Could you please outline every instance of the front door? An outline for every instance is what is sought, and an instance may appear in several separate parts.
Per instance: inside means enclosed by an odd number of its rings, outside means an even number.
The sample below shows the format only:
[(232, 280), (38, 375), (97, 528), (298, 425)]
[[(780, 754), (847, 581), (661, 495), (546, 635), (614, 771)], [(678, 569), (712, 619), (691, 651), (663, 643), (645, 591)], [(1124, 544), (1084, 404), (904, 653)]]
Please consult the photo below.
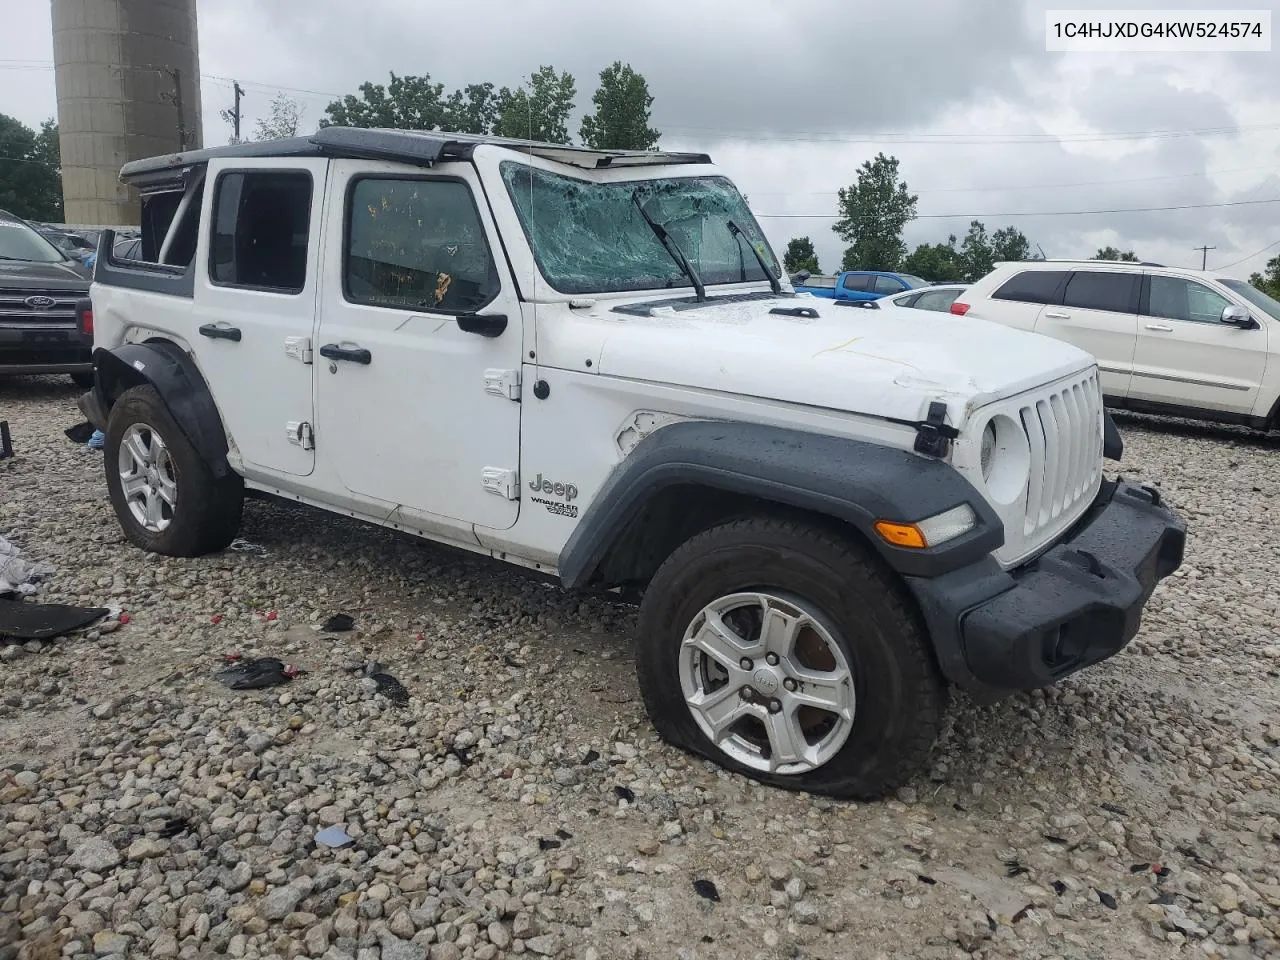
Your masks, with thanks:
[(1143, 315), (1140, 319), (1131, 396), (1141, 400), (1248, 415), (1253, 412), (1267, 360), (1268, 346), (1268, 324), (1252, 330), (1221, 322), (1222, 311), (1233, 302), (1208, 286), (1190, 278), (1151, 274), (1143, 298)]
[(307, 434), (312, 418), (312, 368), (306, 351), (315, 321), (327, 160), (265, 157), (248, 164), (230, 159), (210, 161), (204, 184), (202, 230), (198, 248), (192, 329), (186, 336), (215, 398), (225, 426), (251, 477), (264, 471), (304, 476), (313, 472), (314, 456)]
[(1068, 277), (1060, 303), (1049, 304), (1042, 308), (1035, 325), (1035, 332), (1070, 343), (1093, 355), (1098, 362), (1102, 390), (1105, 397), (1125, 398), (1129, 392), (1136, 340), (1138, 303), (1141, 276), (1135, 272), (1096, 270), (1076, 270)]
[(520, 305), (474, 170), (469, 164), (443, 164), (426, 175), (389, 164), (342, 159), (332, 168), (325, 291), (317, 335), (317, 444), (348, 490), (364, 498), (491, 529), (508, 529), (517, 520), (522, 332)]

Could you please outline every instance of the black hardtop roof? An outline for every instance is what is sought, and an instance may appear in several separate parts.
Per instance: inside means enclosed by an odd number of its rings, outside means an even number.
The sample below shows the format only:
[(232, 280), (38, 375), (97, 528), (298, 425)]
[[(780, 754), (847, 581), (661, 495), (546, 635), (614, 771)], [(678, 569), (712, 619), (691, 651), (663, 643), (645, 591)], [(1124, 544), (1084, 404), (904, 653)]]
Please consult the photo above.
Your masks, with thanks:
[(149, 181), (169, 178), (182, 169), (204, 164), (215, 158), (334, 157), (386, 160), (428, 166), (442, 160), (467, 159), (477, 145), (492, 144), (546, 159), (588, 169), (616, 166), (645, 166), (711, 162), (707, 154), (654, 151), (595, 150), (588, 148), (490, 136), (441, 132), (329, 126), (307, 136), (200, 149), (143, 159), (126, 163), (119, 174), (123, 181), (142, 186)]

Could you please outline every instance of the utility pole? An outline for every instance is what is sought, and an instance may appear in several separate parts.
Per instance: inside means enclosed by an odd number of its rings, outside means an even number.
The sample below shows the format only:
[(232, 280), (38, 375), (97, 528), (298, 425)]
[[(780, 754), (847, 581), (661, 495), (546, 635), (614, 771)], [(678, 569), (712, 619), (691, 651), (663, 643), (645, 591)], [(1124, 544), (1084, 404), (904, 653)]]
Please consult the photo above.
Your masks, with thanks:
[(241, 119), (241, 113), (240, 102), (244, 92), (237, 80), (233, 82), (235, 100), (232, 115), (235, 142), (240, 143)]
[(1202, 271), (1207, 269), (1207, 252), (1210, 250), (1216, 250), (1216, 246), (1199, 246), (1201, 247), (1192, 248), (1202, 252)]

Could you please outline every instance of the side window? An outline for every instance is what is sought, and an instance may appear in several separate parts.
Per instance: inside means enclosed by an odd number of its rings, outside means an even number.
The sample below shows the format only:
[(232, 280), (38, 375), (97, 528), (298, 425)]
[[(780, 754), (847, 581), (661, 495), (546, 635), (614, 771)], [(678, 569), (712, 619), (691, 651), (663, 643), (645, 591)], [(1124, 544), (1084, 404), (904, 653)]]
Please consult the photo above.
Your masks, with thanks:
[(431, 310), (457, 314), (477, 311), (493, 299), (500, 290), (497, 271), (469, 188), (459, 180), (368, 177), (357, 180), (349, 193), (346, 249), (344, 261), (344, 286), (349, 300), (367, 305), (414, 310)]
[(914, 304), (916, 308), (940, 312), (948, 312), (954, 296), (946, 292), (930, 292), (920, 294)]
[(212, 235), (209, 270), (211, 281), (216, 284), (295, 294), (300, 293), (305, 284), (312, 191), (311, 176), (303, 172), (253, 171), (224, 173), (218, 179), (214, 195)]
[(1223, 311), (1231, 302), (1226, 298), (1200, 283), (1176, 277), (1152, 275), (1150, 279), (1150, 292), (1148, 314), (1154, 317), (1194, 322), (1219, 323)]
[(1063, 306), (1131, 314), (1135, 312), (1134, 296), (1140, 278), (1138, 274), (1084, 270), (1072, 273), (1064, 291)]
[(901, 282), (891, 277), (878, 276), (874, 278), (873, 292), (886, 295), (901, 292), (905, 287)]
[(842, 288), (854, 291), (865, 291), (870, 290), (872, 277), (865, 275), (847, 275), (842, 282)]
[(1036, 270), (1019, 273), (1007, 281), (992, 294), (993, 299), (1007, 300), (1040, 304), (1056, 303), (1056, 291), (1066, 275), (1065, 271)]

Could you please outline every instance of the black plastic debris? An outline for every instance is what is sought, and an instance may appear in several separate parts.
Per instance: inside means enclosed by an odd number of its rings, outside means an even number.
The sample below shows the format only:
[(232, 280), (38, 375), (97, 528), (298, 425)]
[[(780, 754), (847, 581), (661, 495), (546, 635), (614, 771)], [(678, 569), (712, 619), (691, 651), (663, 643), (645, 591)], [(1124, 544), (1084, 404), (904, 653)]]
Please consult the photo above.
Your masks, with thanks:
[(369, 678), (377, 684), (375, 691), (384, 696), (398, 707), (408, 707), (408, 690), (404, 689), (404, 685), (389, 673), (384, 673), (379, 670), (375, 673), (370, 673)]
[(1002, 861), (1006, 869), (1006, 876), (1011, 878), (1030, 873), (1029, 869), (1022, 865), (1015, 857), (1008, 860)]
[(1051, 886), (1056, 895), (1060, 896), (1067, 891), (1067, 887), (1064, 882), (1056, 880), (1052, 882)]
[(572, 839), (573, 835), (562, 828), (556, 831), (556, 835), (560, 840), (565, 841)]
[(1117, 902), (1113, 896), (1106, 892), (1095, 888), (1095, 892), (1099, 898), (1100, 902), (1109, 909), (1114, 910), (1118, 909)]
[(352, 845), (355, 841), (342, 827), (335, 825), (322, 829), (316, 833), (315, 840), (317, 844), (332, 848), (340, 848)]
[(920, 874), (916, 876), (919, 881), (928, 885), (936, 885), (937, 881), (928, 875)]
[(1151, 864), (1147, 863), (1140, 863), (1138, 864), (1132, 864), (1129, 869), (1131, 874), (1136, 874), (1141, 873), (1150, 869)]
[(86, 443), (94, 433), (96, 428), (91, 424), (87, 422), (82, 422), (64, 431), (64, 435), (73, 442), (80, 446)]
[(88, 626), (111, 613), (107, 608), (87, 608), (58, 604), (38, 604), (9, 599), (0, 599), (0, 639), (25, 640), (44, 640), (59, 636)]
[(712, 881), (705, 879), (694, 879), (692, 885), (694, 890), (697, 894), (705, 899), (715, 902), (720, 902), (721, 899), (717, 887)]
[(614, 793), (619, 800), (623, 800), (629, 803), (634, 802), (635, 798), (633, 791), (626, 787), (617, 784), (614, 788)]
[(561, 842), (559, 839), (545, 838), (540, 838), (538, 842), (539, 850), (544, 851), (561, 847)]
[(158, 834), (161, 838), (168, 839), (175, 837), (191, 829), (191, 824), (184, 818), (179, 817), (167, 820), (163, 826), (158, 830)]
[(330, 616), (321, 626), (322, 632), (342, 632), (351, 630), (354, 626), (354, 618), (349, 615), (340, 613)]
[(305, 672), (278, 659), (269, 657), (241, 661), (218, 672), (214, 677), (221, 683), (233, 690), (261, 689), (290, 682), (297, 676)]
[(1127, 811), (1123, 807), (1106, 802), (1100, 804), (1102, 810), (1121, 816), (1127, 815)]
[(446, 754), (455, 757), (464, 767), (470, 765), (474, 762), (470, 757), (470, 753), (473, 747), (462, 747), (464, 748), (451, 747), (446, 750)]
[(0, 459), (10, 458), (14, 457), (14, 453), (8, 421), (0, 421)]
[(585, 765), (593, 763), (600, 758), (600, 754), (596, 750), (592, 749), (586, 753), (581, 762)]

